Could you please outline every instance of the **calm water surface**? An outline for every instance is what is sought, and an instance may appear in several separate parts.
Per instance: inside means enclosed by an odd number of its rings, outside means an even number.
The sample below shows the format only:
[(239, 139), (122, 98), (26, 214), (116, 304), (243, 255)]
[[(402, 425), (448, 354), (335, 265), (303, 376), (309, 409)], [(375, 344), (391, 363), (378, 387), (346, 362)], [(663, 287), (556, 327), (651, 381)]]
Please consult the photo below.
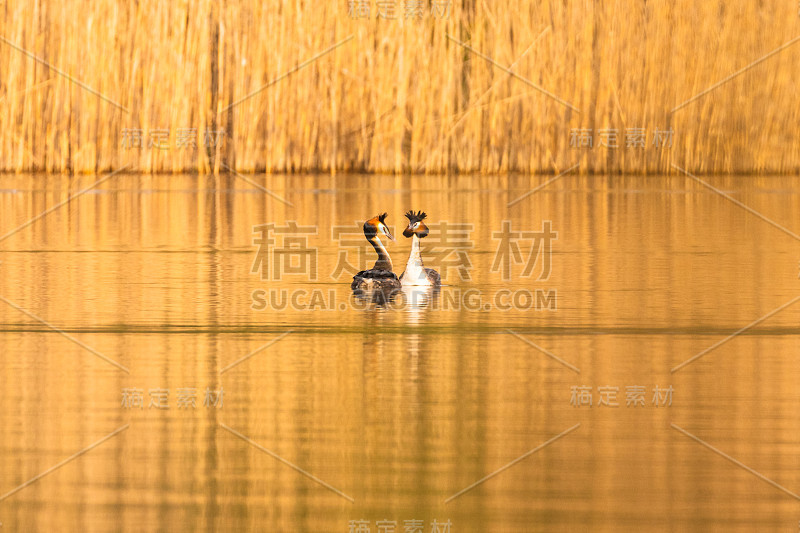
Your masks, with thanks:
[[(800, 520), (800, 302), (798, 219), (800, 180), (795, 178), (711, 177), (707, 182), (761, 214), (754, 214), (687, 177), (564, 177), (512, 204), (547, 177), (254, 176), (280, 199), (237, 177), (113, 176), (58, 208), (99, 177), (5, 176), (0, 179), (0, 340), (0, 531), (380, 531), (384, 519), (401, 531), (418, 520), (426, 533), (449, 520), (451, 533), (495, 531), (797, 531)], [(432, 233), (423, 243), (428, 265), (440, 270), (446, 284), (438, 295), (400, 295), (386, 306), (353, 297), (346, 266), (366, 268), (375, 258), (359, 230), (360, 221), (385, 210), (399, 240), (388, 247), (401, 273), (411, 244), (400, 235), (407, 209), (426, 209)], [(552, 244), (550, 277), (541, 275), (547, 254), (531, 256), (531, 232), (540, 232), (546, 220), (558, 235)], [(253, 226), (275, 224), (259, 257)], [(153, 405), (167, 390), (166, 409)], [(143, 406), (129, 404), (138, 388)], [(48, 209), (49, 214), (7, 235)]]

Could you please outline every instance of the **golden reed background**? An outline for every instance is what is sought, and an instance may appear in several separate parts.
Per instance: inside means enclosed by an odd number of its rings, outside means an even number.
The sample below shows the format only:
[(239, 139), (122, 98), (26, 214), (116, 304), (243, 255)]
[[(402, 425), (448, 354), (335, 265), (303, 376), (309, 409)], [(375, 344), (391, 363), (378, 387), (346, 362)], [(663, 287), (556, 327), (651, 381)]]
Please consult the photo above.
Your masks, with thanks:
[[(657, 173), (670, 171), (670, 162), (701, 173), (796, 172), (800, 167), (796, 74), (800, 69), (800, 42), (794, 43), (673, 114), (670, 110), (800, 35), (800, 19), (796, 0), (701, 2), (695, 0), (521, 1), (512, 5), (474, 0), (453, 0), (449, 20), (436, 19), (427, 5), (421, 21), (406, 21), (400, 0), (397, 20), (377, 20), (375, 0), (368, 21), (349, 17), (347, 1), (150, 1), (4, 0), (0, 6), (0, 164), (0, 171), (96, 172), (125, 167), (146, 172), (217, 171), (226, 164), (241, 171), (504, 172), (554, 172), (580, 163), (581, 172)], [(170, 150), (123, 148), (123, 128), (170, 129)], [(570, 131), (576, 128), (618, 128), (620, 148), (571, 148)], [(574, 106), (574, 111), (447, 38), (448, 33)], [(353, 39), (228, 111), (223, 109), (351, 35)], [(126, 108), (127, 112), (103, 100), (17, 50), (9, 43), (27, 50)], [(647, 128), (647, 148), (625, 148), (625, 128)], [(199, 148), (176, 148), (176, 129), (198, 128)], [(225, 143), (214, 151), (202, 147), (203, 130), (226, 129)], [(655, 128), (674, 130), (672, 148), (653, 148), (650, 139)]]

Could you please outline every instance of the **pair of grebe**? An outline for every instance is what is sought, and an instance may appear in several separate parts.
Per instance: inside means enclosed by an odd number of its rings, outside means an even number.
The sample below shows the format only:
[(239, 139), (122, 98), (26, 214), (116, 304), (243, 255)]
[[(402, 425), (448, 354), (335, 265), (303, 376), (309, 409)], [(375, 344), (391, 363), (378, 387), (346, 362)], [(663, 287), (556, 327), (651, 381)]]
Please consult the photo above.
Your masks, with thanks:
[(404, 214), (409, 221), (408, 225), (403, 232), (404, 236), (412, 239), (412, 249), (404, 272), (399, 278), (392, 270), (392, 263), (389, 255), (378, 235), (383, 234), (390, 240), (395, 240), (385, 224), (386, 212), (365, 222), (363, 228), (365, 236), (377, 253), (378, 259), (372, 269), (361, 271), (354, 276), (351, 289), (364, 291), (377, 290), (398, 289), (402, 286), (426, 286), (435, 287), (440, 285), (440, 275), (435, 270), (424, 267), (421, 256), (420, 247), (420, 239), (428, 236), (429, 230), (423, 222), (427, 214), (421, 211), (416, 213), (412, 210)]

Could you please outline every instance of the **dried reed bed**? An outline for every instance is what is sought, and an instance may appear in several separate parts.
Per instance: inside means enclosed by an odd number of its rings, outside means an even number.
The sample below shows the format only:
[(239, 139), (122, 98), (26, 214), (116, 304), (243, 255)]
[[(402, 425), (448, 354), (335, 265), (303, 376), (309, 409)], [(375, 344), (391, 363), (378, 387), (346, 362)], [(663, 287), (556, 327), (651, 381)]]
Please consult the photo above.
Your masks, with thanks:
[[(796, 172), (800, 167), (796, 74), (800, 69), (800, 42), (795, 43), (672, 114), (671, 109), (800, 35), (797, 3), (746, 0), (703, 2), (685, 0), (521, 1), (512, 5), (474, 0), (453, 1), (449, 19), (436, 18), (427, 4), (421, 21), (403, 20), (404, 1), (398, 0), (398, 21), (377, 19), (375, 0), (371, 1), (372, 16), (366, 20), (348, 17), (348, 2), (209, 0), (165, 2), (155, 1), (6, 0), (0, 4), (0, 91), (0, 171), (98, 172), (126, 167), (148, 172), (217, 171), (229, 166), (243, 172), (342, 171), (397, 172), (554, 172), (579, 163), (582, 173), (657, 173), (669, 171), (671, 162), (700, 173)], [(123, 128), (170, 130), (168, 150), (123, 148)], [(350, 41), (226, 111), (227, 107), (351, 35)], [(577, 112), (456, 43), (462, 41), (576, 108)], [(18, 45), (127, 109), (120, 109), (9, 45)], [(594, 149), (570, 147), (570, 132), (580, 128), (593, 130)], [(646, 148), (625, 148), (626, 128), (647, 128)], [(203, 131), (226, 129), (225, 141), (214, 150), (203, 147)], [(654, 128), (674, 130), (672, 147), (652, 147)], [(197, 128), (198, 147), (176, 146), (180, 128)], [(617, 129), (619, 148), (597, 147), (600, 129)]]

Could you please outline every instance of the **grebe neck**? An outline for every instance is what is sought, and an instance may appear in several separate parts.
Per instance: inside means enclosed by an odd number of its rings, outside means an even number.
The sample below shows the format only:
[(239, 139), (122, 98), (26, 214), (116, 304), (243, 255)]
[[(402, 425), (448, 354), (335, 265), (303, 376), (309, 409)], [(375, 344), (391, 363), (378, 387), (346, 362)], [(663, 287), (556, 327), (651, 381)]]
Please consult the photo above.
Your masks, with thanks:
[(389, 255), (385, 247), (377, 236), (368, 239), (378, 255), (378, 259), (374, 265), (373, 269), (392, 271), (392, 263)]
[(420, 239), (415, 233), (412, 237), (412, 245), (411, 252), (408, 259), (406, 270), (409, 270), (423, 267), (423, 262), (421, 256)]

